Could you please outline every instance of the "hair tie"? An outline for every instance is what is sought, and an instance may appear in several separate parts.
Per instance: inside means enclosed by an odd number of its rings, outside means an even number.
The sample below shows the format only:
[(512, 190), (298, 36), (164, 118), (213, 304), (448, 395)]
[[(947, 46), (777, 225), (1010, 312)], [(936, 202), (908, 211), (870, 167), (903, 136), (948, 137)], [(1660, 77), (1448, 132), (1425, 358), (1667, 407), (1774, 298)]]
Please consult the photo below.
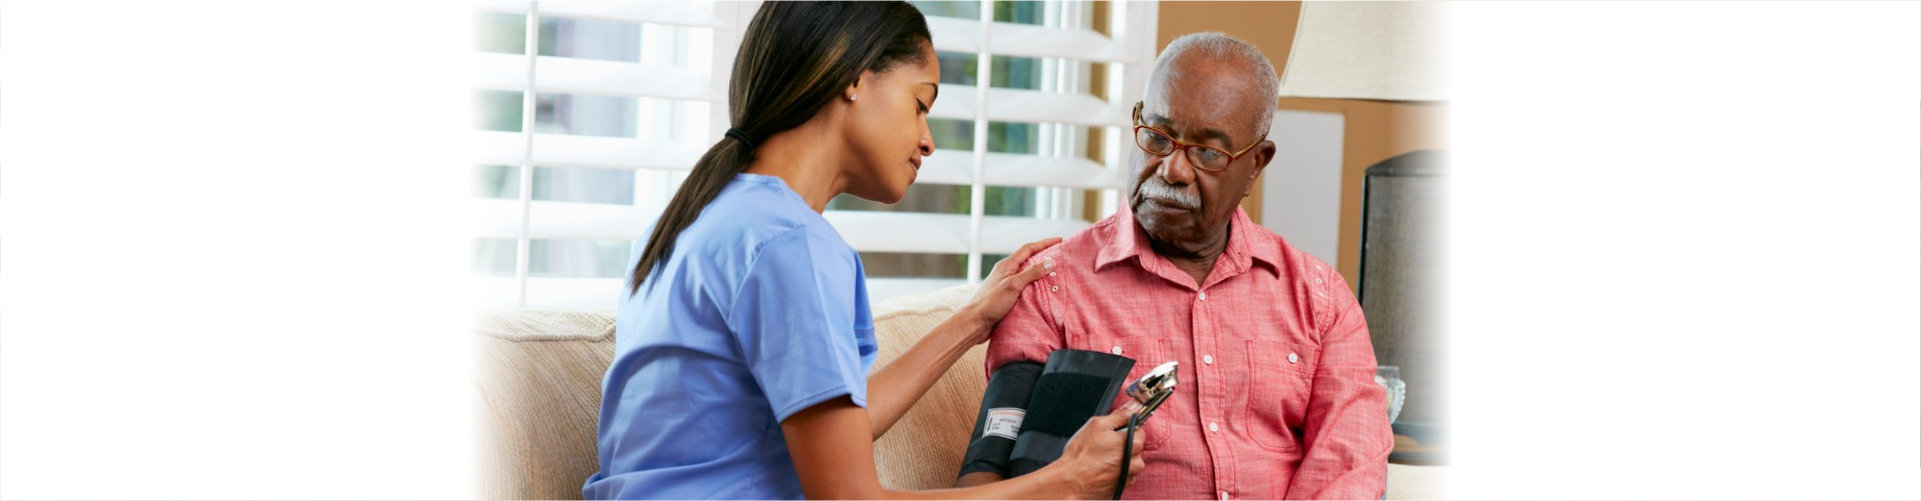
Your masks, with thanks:
[(738, 128), (731, 128), (726, 131), (725, 136), (733, 138), (741, 142), (750, 150), (756, 149), (757, 146), (755, 141), (753, 140), (745, 133)]

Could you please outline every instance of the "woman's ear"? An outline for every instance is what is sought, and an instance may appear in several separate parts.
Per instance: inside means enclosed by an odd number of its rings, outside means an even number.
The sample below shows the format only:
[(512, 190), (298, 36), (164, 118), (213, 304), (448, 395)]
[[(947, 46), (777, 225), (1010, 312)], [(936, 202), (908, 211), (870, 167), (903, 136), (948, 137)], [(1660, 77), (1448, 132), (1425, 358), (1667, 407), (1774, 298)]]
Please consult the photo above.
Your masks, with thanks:
[(866, 85), (875, 74), (869, 70), (863, 70), (856, 82), (845, 89), (841, 96), (848, 101), (856, 101), (862, 89), (872, 87)]

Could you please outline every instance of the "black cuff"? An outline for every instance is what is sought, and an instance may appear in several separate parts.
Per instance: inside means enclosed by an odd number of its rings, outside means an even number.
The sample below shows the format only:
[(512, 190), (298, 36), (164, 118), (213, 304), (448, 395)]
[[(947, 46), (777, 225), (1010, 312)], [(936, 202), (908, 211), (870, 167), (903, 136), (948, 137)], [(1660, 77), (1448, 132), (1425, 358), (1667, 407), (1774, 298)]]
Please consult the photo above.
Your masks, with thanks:
[[(994, 372), (983, 395), (971, 441), (959, 472), (960, 477), (975, 472), (993, 472), (1005, 478), (1009, 476), (1008, 460), (1015, 444), (1034, 384), (1044, 368), (1041, 364), (1029, 361), (1018, 361), (1005, 364)], [(993, 426), (993, 434), (987, 434), (989, 426)]]

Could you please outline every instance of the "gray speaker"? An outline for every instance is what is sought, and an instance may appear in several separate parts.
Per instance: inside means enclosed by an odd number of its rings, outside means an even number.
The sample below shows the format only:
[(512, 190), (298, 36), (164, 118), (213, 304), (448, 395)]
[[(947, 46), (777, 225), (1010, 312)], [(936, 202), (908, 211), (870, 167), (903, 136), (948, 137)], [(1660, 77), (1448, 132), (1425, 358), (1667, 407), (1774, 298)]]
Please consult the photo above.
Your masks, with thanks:
[(1445, 307), (1442, 300), (1444, 232), (1445, 158), (1439, 151), (1421, 150), (1390, 158), (1365, 170), (1359, 294), (1379, 365), (1399, 367), (1406, 395), (1393, 427), (1396, 434), (1414, 440), (1414, 445), (1399, 439), (1391, 460), (1406, 463), (1437, 463), (1443, 460), (1447, 406)]

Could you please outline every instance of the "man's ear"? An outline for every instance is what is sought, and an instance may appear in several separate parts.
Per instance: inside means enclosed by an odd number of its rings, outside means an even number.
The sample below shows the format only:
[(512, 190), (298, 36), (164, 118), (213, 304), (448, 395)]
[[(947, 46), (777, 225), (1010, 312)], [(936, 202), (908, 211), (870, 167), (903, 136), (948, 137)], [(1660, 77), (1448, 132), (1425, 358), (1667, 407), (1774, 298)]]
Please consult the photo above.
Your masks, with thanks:
[(1249, 181), (1243, 194), (1244, 198), (1250, 195), (1256, 184), (1252, 181), (1257, 179), (1274, 157), (1277, 149), (1273, 141), (1264, 139), (1260, 145), (1256, 147), (1252, 153), (1254, 164), (1249, 176)]
[(1255, 175), (1258, 175), (1260, 171), (1266, 167), (1273, 159), (1278, 148), (1273, 141), (1268, 139), (1263, 139), (1262, 143), (1256, 147), (1254, 152), (1255, 168)]

